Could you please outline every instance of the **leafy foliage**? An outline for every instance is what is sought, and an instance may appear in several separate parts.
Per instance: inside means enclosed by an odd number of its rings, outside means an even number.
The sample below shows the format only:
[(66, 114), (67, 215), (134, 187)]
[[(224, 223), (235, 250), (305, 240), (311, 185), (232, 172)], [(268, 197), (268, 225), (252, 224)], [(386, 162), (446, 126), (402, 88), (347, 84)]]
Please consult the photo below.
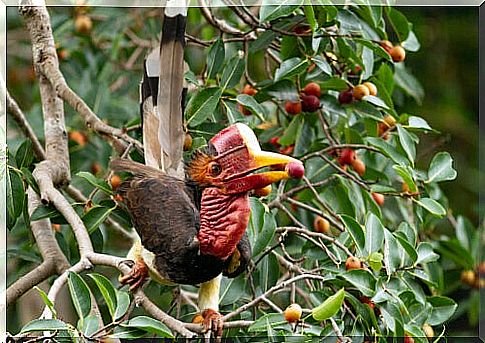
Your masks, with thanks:
[[(384, 343), (384, 337), (414, 336), (418, 342), (425, 342), (423, 325), (442, 326), (452, 319), (458, 306), (452, 292), (460, 287), (478, 287), (460, 284), (460, 271), (475, 269), (479, 264), (479, 233), (465, 217), (453, 218), (439, 184), (456, 179), (451, 154), (438, 151), (427, 168), (420, 168), (418, 145), (421, 135), (434, 132), (431, 125), (417, 114), (401, 113), (396, 96), (420, 103), (425, 93), (403, 62), (396, 62), (380, 42), (391, 37), (409, 53), (421, 49), (411, 23), (396, 7), (334, 6), (328, 1), (320, 1), (321, 7), (302, 0), (278, 4), (264, 0), (253, 27), (240, 21), (230, 8), (213, 9), (215, 14), (246, 33), (258, 26), (259, 32), (233, 38), (206, 24), (198, 8), (189, 9), (187, 33), (204, 41), (188, 46), (186, 60), (190, 69), (185, 76), (192, 89), (186, 100), (185, 119), (193, 144), (186, 157), (222, 128), (235, 122), (244, 122), (254, 129), (264, 149), (292, 155), (305, 163), (305, 181), (284, 181), (263, 199), (251, 198), (251, 218), (247, 230), (253, 250), (253, 265), (245, 276), (223, 280), (220, 299), (221, 312), (228, 313), (266, 292), (270, 301), (282, 309), (292, 302), (298, 302), (312, 313), (297, 324), (297, 333), (309, 337), (335, 335), (331, 318), (344, 335), (365, 336)], [(121, 9), (92, 8), (87, 15), (98, 18), (89, 36), (73, 30), (70, 12), (53, 10), (53, 22), (60, 49), (70, 53), (60, 64), (72, 87), (114, 126), (135, 127), (132, 134), (138, 138), (136, 111), (136, 87), (125, 80), (140, 79), (141, 72), (125, 67), (139, 47), (121, 28), (127, 28), (149, 39), (157, 37), (160, 29), (157, 18), (149, 11), (139, 11), (141, 22), (130, 23)], [(116, 289), (116, 281), (98, 273), (89, 274), (89, 278), (69, 272), (68, 282), (71, 298), (80, 322), (75, 326), (57, 320), (52, 305), (44, 292), (39, 295), (54, 314), (53, 320), (34, 320), (23, 327), (21, 332), (53, 330), (92, 338), (104, 333), (91, 307), (92, 295), (101, 307), (108, 336), (120, 338), (136, 338), (146, 336), (171, 337), (175, 336), (166, 326), (142, 313), (131, 313), (129, 293)], [(105, 170), (111, 151), (109, 146), (89, 132), (75, 119), (69, 119), (70, 133), (83, 131), (86, 141), (71, 139), (70, 146), (74, 183), (91, 196), (86, 204), (72, 203), (88, 229), (98, 252), (123, 254), (126, 250), (115, 240), (109, 240), (110, 232), (105, 223), (110, 216), (129, 228), (129, 218), (111, 198), (113, 190)], [(65, 254), (74, 262), (78, 257), (76, 243), (62, 214), (52, 206), (40, 206), (29, 217), (26, 213), (25, 189), (29, 186), (38, 191), (31, 175), (35, 161), (30, 141), (23, 141), (15, 153), (10, 152), (7, 174), (7, 227), (20, 237), (28, 236), (28, 222), (47, 218), (62, 226), (56, 237)], [(227, 330), (226, 335), (292, 335), (296, 332), (274, 308), (261, 305), (238, 314), (237, 319), (254, 321), (250, 327)], [(286, 102), (300, 102), (305, 84), (316, 82), (321, 90), (318, 110), (289, 114), (285, 109)], [(299, 273), (322, 276), (317, 280), (301, 280), (291, 286), (276, 294), (270, 291), (290, 278), (295, 269)], [(171, 297), (171, 287), (150, 285), (161, 307), (168, 311)], [(361, 172), (353, 165), (340, 162), (343, 149), (353, 149), (366, 170)], [(353, 90), (367, 80), (376, 86), (378, 92), (358, 99)], [(312, 223), (318, 214), (331, 222), (330, 232), (317, 232)], [(180, 304), (180, 318), (189, 321), (195, 310), (188, 304)], [(362, 263), (362, 268), (347, 271), (345, 263), (350, 254)], [(442, 236), (433, 231), (445, 222), (449, 216), (454, 228)], [(243, 93), (245, 84), (250, 84), (256, 94)], [(350, 101), (341, 101), (344, 92), (351, 92)], [(114, 68), (121, 60), (125, 66), (120, 71)], [(376, 193), (384, 196), (385, 203), (379, 203)], [(195, 291), (194, 287), (182, 286), (187, 293)], [(16, 258), (27, 259), (25, 254), (16, 253)], [(95, 79), (98, 86), (86, 87)]]

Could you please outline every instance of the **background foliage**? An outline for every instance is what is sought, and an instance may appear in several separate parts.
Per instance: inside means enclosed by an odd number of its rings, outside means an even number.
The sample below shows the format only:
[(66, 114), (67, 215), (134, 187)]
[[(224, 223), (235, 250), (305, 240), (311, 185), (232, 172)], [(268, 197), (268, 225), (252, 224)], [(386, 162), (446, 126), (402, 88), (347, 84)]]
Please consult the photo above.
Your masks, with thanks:
[[(345, 334), (371, 334), (371, 326), (383, 335), (423, 335), (422, 324), (430, 323), (438, 334), (446, 321), (449, 334), (475, 334), (478, 321), (478, 291), (460, 282), (461, 271), (474, 269), (478, 264), (479, 220), (478, 204), (477, 53), (476, 9), (449, 10), (361, 8), (319, 7), (264, 8), (258, 16), (281, 31), (292, 31), (306, 21), (317, 31), (337, 24), (339, 30), (324, 33), (352, 35), (352, 40), (342, 37), (314, 39), (268, 30), (254, 41), (220, 44), (218, 29), (208, 25), (198, 9), (190, 9), (187, 32), (198, 39), (187, 45), (186, 58), (190, 71), (185, 75), (190, 85), (186, 116), (194, 150), (227, 124), (241, 120), (254, 128), (264, 149), (275, 150), (294, 145), (293, 156), (305, 159), (306, 175), (312, 184), (328, 180), (328, 184), (317, 188), (323, 203), (308, 189), (290, 193), (303, 182), (290, 181), (263, 200), (253, 199), (250, 232), (256, 266), (250, 279), (245, 276), (223, 282), (221, 311), (228, 312), (275, 285), (285, 273), (277, 256), (308, 270), (316, 269), (327, 278), (324, 282), (298, 282), (297, 302), (311, 310), (344, 286), (346, 307), (334, 317)], [(72, 88), (111, 126), (132, 128), (138, 138), (138, 86), (143, 58), (155, 44), (160, 31), (159, 9), (93, 8), (85, 13), (75, 8), (50, 8), (62, 71)], [(38, 137), (43, 138), (41, 103), (31, 67), (30, 44), (14, 7), (8, 10), (8, 87), (27, 114)], [(323, 130), (317, 112), (291, 116), (283, 110), (285, 101), (298, 99), (298, 90), (311, 80), (322, 85), (321, 105), (334, 138), (343, 143), (364, 144), (379, 150), (359, 149), (358, 154), (368, 167), (362, 179), (349, 167), (350, 180), (324, 159), (303, 157), (326, 148), (332, 143)], [(100, 269), (91, 275), (70, 275), (69, 282), (74, 309), (81, 321), (76, 325), (87, 335), (96, 331), (85, 300), (88, 287), (101, 305), (106, 324), (128, 310), (128, 293), (111, 288), (117, 285), (113, 271)], [(73, 183), (89, 195), (93, 190), (92, 176), (106, 177), (111, 148), (93, 132), (88, 132), (75, 112), (66, 106), (67, 124), (71, 133), (70, 150)], [(41, 261), (26, 224), (33, 219), (22, 214), (25, 199), (12, 196), (10, 215), (8, 284)], [(122, 256), (128, 247), (101, 223), (109, 213), (128, 226), (128, 219), (102, 191), (92, 196), (95, 207), (88, 211), (85, 203), (74, 205), (89, 226), (95, 250)], [(332, 234), (370, 267), (366, 270), (347, 271), (326, 256), (329, 250), (339, 262), (347, 258), (344, 252), (325, 240), (315, 244), (306, 236), (274, 229), (293, 225), (292, 215), (311, 231), (316, 210), (347, 230), (341, 234), (333, 224)], [(34, 162), (29, 143), (18, 134), (14, 123), (8, 122), (9, 176), (14, 194), (22, 194)], [(249, 329), (234, 329), (227, 334), (264, 332), (287, 335), (293, 330), (274, 309), (262, 307), (241, 313), (241, 319), (258, 319)], [(36, 218), (51, 217), (59, 243), (71, 263), (78, 259), (76, 242), (64, 219), (45, 209), (37, 211)], [(354, 85), (369, 79), (379, 87), (377, 97), (342, 105), (337, 102), (338, 93), (349, 88), (345, 80)], [(137, 308), (121, 329), (132, 334), (170, 335), (168, 328), (152, 322)], [(408, 53), (405, 63), (392, 63), (377, 42), (384, 39), (403, 43)], [(170, 309), (173, 289), (150, 283), (147, 291), (164, 310)], [(394, 115), (399, 124), (387, 142), (377, 135), (377, 125), (385, 113)], [(331, 324), (307, 318), (308, 327), (299, 328), (296, 333), (333, 335)], [(27, 321), (19, 317), (22, 307), (9, 308), (9, 332), (17, 332)], [(214, 9), (215, 15), (247, 31), (229, 8)], [(75, 27), (77, 17), (86, 14), (93, 22), (92, 30), (81, 32)], [(278, 45), (282, 65), (264, 57), (269, 45)], [(420, 197), (399, 196), (403, 178), (412, 190), (419, 186)], [(388, 195), (384, 207), (378, 207), (365, 187)], [(291, 300), (287, 291), (270, 297), (283, 310)], [(179, 309), (179, 318), (190, 322), (195, 310), (186, 304)], [(246, 82), (253, 82), (258, 92), (254, 97), (240, 94)], [(315, 210), (307, 210), (291, 199), (277, 198), (286, 193)], [(363, 296), (371, 298), (378, 310), (374, 311), (361, 301)], [(452, 183), (451, 155), (459, 178)], [(272, 137), (280, 137), (281, 148), (269, 143)], [(241, 114), (240, 104), (254, 113), (248, 116)], [(286, 210), (275, 211), (281, 200)], [(273, 245), (278, 256), (265, 250)], [(285, 236), (285, 245), (277, 245), (280, 238)], [(326, 150), (326, 159), (337, 162)], [(357, 65), (364, 70), (353, 73)]]

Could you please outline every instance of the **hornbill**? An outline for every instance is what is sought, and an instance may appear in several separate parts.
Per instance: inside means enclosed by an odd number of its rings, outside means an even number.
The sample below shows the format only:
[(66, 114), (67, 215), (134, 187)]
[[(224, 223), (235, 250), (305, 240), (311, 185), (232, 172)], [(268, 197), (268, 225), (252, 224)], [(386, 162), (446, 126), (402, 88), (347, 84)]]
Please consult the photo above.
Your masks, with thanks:
[[(249, 195), (251, 191), (262, 189), (280, 180), (292, 177), (302, 177), (304, 171), (302, 162), (288, 156), (262, 150), (253, 131), (245, 124), (237, 123), (222, 130), (213, 137), (204, 151), (197, 151), (187, 165), (185, 181), (171, 176), (158, 169), (124, 159), (115, 159), (110, 164), (115, 172), (125, 171), (134, 174), (118, 187), (117, 192), (131, 215), (134, 226), (141, 239), (132, 249), (129, 256), (136, 261), (131, 273), (122, 278), (123, 282), (138, 288), (149, 270), (151, 277), (161, 283), (202, 284), (199, 294), (199, 306), (207, 329), (214, 325), (219, 333), (222, 328), (213, 323), (220, 318), (217, 304), (219, 284), (211, 281), (221, 273), (229, 277), (235, 277), (244, 271), (250, 259), (250, 246), (245, 232), (250, 216)], [(272, 170), (258, 170), (265, 167)], [(217, 293), (214, 301), (213, 292)]]

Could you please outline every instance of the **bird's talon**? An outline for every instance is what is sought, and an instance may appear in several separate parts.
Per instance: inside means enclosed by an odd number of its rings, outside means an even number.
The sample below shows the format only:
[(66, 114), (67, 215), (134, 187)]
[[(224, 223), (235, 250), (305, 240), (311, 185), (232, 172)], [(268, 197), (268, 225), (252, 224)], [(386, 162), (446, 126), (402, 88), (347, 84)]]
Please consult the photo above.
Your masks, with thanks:
[(204, 332), (206, 332), (210, 329), (213, 333), (216, 339), (220, 337), (222, 337), (223, 328), (223, 324), (222, 315), (218, 312), (214, 310), (210, 309), (207, 309), (202, 312)]
[(119, 282), (124, 285), (126, 284), (130, 285), (129, 290), (133, 291), (142, 286), (148, 275), (148, 268), (143, 260), (137, 260), (134, 262), (130, 260), (125, 260), (132, 265), (131, 270), (128, 274), (119, 277)]

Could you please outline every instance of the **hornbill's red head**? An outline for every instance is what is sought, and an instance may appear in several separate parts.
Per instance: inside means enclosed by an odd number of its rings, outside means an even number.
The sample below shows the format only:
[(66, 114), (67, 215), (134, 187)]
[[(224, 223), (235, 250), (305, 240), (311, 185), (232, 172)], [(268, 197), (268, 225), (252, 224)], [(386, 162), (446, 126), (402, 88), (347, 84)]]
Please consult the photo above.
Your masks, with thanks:
[[(204, 187), (217, 187), (225, 194), (239, 194), (266, 187), (277, 181), (284, 179), (303, 176), (303, 163), (289, 156), (261, 150), (257, 139), (253, 131), (245, 124), (237, 123), (222, 130), (209, 141), (207, 153), (197, 152), (188, 166), (188, 175), (196, 183)], [(273, 170), (251, 174), (259, 169), (273, 166)], [(280, 170), (274, 170), (276, 165)]]
[[(247, 125), (239, 123), (222, 130), (209, 141), (207, 153), (198, 152), (188, 166), (187, 171), (189, 177), (203, 189), (200, 206), (200, 229), (197, 237), (200, 243), (200, 252), (207, 255), (211, 255), (223, 260), (227, 259), (234, 252), (246, 229), (249, 220), (250, 210), (248, 194), (250, 191), (264, 188), (280, 180), (295, 177), (302, 177), (304, 172), (303, 163), (291, 157), (271, 152), (262, 151), (254, 133)], [(270, 166), (274, 169), (280, 169), (255, 173), (259, 169)]]

